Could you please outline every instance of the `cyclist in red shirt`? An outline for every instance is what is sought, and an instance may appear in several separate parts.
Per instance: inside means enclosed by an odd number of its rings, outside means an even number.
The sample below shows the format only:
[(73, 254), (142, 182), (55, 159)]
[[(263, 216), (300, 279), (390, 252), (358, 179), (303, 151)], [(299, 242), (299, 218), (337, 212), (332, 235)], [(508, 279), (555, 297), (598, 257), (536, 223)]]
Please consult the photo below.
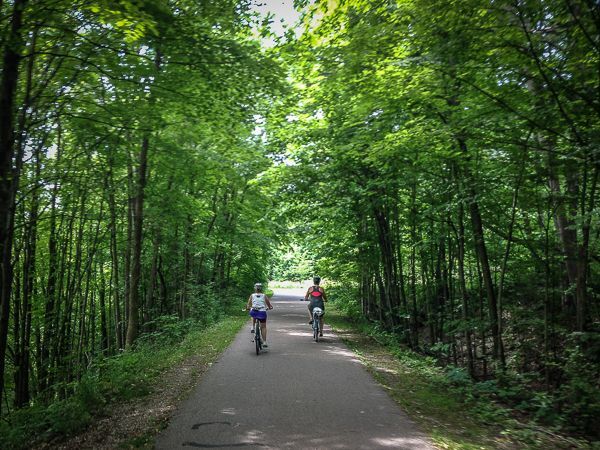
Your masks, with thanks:
[[(311, 300), (308, 306), (309, 316), (309, 324), (313, 323), (312, 313), (314, 307), (318, 307), (325, 311), (324, 303), (327, 299), (325, 292), (323, 288), (319, 286), (321, 279), (317, 276), (313, 278), (313, 286), (309, 287), (307, 291), (305, 296), (305, 300)], [(320, 336), (323, 336), (323, 316), (321, 316), (320, 331)]]

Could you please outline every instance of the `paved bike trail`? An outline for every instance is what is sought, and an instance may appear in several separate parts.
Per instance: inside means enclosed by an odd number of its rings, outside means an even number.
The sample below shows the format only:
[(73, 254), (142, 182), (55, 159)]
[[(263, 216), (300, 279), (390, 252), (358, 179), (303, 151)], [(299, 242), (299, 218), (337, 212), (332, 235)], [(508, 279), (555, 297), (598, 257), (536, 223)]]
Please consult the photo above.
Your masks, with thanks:
[(307, 302), (300, 301), (300, 291), (292, 292), (281, 290), (272, 299), (274, 310), (269, 312), (268, 335), (269, 350), (257, 356), (251, 338), (251, 322), (240, 332), (232, 344), (209, 370), (187, 400), (182, 403), (167, 427), (157, 439), (155, 449), (202, 448), (311, 449), (387, 449), (434, 450), (433, 446), (361, 365), (352, 352), (334, 335), (326, 324), (322, 340), (316, 344), (312, 338), (312, 331), (308, 323)]

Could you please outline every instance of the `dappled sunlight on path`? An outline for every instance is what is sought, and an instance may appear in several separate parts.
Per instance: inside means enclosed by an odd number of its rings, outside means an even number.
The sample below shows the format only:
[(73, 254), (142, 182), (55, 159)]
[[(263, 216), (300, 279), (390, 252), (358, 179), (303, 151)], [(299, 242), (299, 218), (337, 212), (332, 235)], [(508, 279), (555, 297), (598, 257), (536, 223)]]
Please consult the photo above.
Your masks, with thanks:
[(268, 313), (269, 351), (258, 356), (254, 353), (246, 327), (240, 333), (233, 344), (213, 367), (191, 398), (182, 405), (169, 427), (158, 439), (156, 449), (169, 449), (184, 446), (194, 448), (349, 449), (397, 448), (417, 450), (434, 449), (427, 439), (388, 396), (364, 369), (356, 355), (346, 347), (325, 322), (324, 337), (318, 343), (313, 340), (312, 331), (307, 322), (307, 302), (302, 301), (295, 291), (291, 294), (286, 290), (273, 296), (274, 310)]

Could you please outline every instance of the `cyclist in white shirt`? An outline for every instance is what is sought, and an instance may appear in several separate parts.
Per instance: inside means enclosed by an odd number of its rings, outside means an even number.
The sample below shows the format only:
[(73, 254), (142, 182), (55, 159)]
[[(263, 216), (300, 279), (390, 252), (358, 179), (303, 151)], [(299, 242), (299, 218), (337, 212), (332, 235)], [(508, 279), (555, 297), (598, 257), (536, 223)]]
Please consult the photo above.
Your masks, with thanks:
[(268, 347), (267, 340), (267, 328), (266, 324), (267, 318), (267, 309), (273, 309), (268, 296), (262, 292), (263, 288), (261, 283), (256, 283), (254, 287), (255, 289), (255, 293), (251, 294), (246, 305), (246, 310), (250, 310), (250, 315), (253, 319), (253, 324), (251, 332), (253, 333), (256, 320), (259, 320), (260, 324), (263, 341), (263, 347)]

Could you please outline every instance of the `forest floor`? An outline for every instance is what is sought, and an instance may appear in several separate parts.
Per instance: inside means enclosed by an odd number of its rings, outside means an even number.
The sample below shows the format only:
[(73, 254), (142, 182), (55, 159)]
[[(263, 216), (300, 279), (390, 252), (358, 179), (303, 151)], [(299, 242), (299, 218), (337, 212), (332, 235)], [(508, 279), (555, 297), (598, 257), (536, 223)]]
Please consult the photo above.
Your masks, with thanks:
[[(101, 415), (96, 418), (87, 429), (65, 440), (59, 438), (40, 444), (36, 449), (62, 449), (66, 450), (85, 449), (150, 449), (154, 447), (155, 436), (165, 427), (171, 415), (181, 401), (198, 382), (200, 378), (226, 348), (247, 319), (237, 317), (227, 319), (213, 327), (207, 329), (204, 337), (194, 352), (149, 381), (150, 385), (150, 394), (124, 402), (112, 403), (104, 408)], [(203, 349), (200, 353), (197, 348)]]
[(195, 384), (200, 376), (210, 367), (211, 363), (206, 355), (194, 355), (177, 366), (166, 371), (156, 383), (149, 395), (124, 403), (114, 405), (100, 417), (82, 433), (71, 438), (65, 442), (59, 444), (51, 442), (43, 444), (40, 448), (54, 448), (71, 450), (88, 448), (101, 449), (130, 448), (151, 448), (154, 434), (162, 429), (178, 403)]

